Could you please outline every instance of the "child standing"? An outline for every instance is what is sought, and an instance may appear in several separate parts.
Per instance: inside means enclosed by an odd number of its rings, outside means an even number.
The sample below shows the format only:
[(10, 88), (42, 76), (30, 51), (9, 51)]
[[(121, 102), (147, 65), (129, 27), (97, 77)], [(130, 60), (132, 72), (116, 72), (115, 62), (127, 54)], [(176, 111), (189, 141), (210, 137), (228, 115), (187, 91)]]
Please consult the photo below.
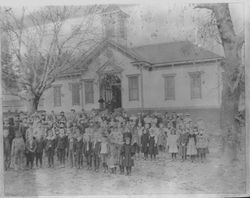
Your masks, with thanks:
[(92, 168), (92, 164), (93, 150), (93, 144), (91, 135), (88, 135), (87, 143), (86, 141), (85, 143), (84, 147), (85, 146), (84, 150), (85, 152), (85, 156), (87, 160), (87, 165), (88, 169), (91, 169)]
[(3, 136), (4, 140), (3, 138), (4, 150), (4, 167), (6, 171), (10, 166), (11, 158), (11, 153), (10, 140), (9, 125), (8, 120), (6, 120), (4, 121), (3, 132)]
[(104, 170), (104, 172), (107, 172), (108, 170), (107, 162), (107, 158), (109, 153), (109, 147), (107, 139), (107, 137), (103, 137), (102, 139), (101, 146), (101, 152), (100, 150), (101, 159)]
[(51, 129), (48, 131), (48, 135), (46, 139), (46, 150), (48, 158), (48, 167), (51, 168), (49, 167), (54, 167), (54, 157), (55, 141), (55, 135), (54, 135), (52, 130)]
[(177, 145), (178, 136), (177, 136), (175, 128), (172, 128), (170, 133), (168, 137), (167, 143), (168, 147), (168, 150), (171, 155), (172, 160), (176, 160), (176, 156), (178, 152), (178, 145), (177, 147), (178, 143)]
[(187, 145), (188, 137), (188, 133), (187, 129), (182, 129), (182, 128), (178, 131), (180, 131), (180, 135), (178, 140), (179, 146), (179, 153), (182, 159), (182, 161), (186, 160), (187, 152)]
[(43, 136), (42, 136), (38, 137), (38, 138), (36, 142), (37, 142), (37, 147), (35, 153), (36, 165), (37, 169), (39, 167), (38, 165), (38, 161), (40, 164), (40, 168), (42, 167), (42, 163), (43, 151), (45, 144), (44, 145), (44, 140)]
[(121, 149), (121, 155), (123, 160), (122, 162), (124, 167), (126, 167), (126, 175), (131, 175), (131, 170), (134, 165), (133, 155), (135, 154), (134, 148), (131, 144), (130, 142), (130, 138), (128, 137), (126, 137), (125, 140), (125, 142)]
[(158, 142), (159, 151), (163, 152), (164, 150), (165, 152), (166, 143), (167, 139), (166, 134), (166, 129), (165, 129), (163, 124), (162, 121), (159, 125), (159, 134), (157, 144)]
[(20, 130), (19, 126), (15, 126), (15, 137), (12, 142), (11, 153), (12, 157), (13, 155), (14, 163), (14, 169), (17, 170), (21, 168), (22, 170), (23, 166), (23, 160), (25, 149), (25, 144), (21, 133)]
[(206, 134), (204, 134), (204, 130), (205, 129), (201, 128), (200, 127), (199, 132), (197, 136), (197, 146), (196, 144), (197, 148), (198, 156), (199, 157), (201, 162), (203, 163), (203, 160), (207, 159), (206, 158), (206, 154), (208, 150), (208, 138)]
[(68, 135), (68, 149), (70, 164), (71, 168), (73, 168), (75, 163), (74, 147), (75, 137), (73, 133), (72, 134), (72, 130)]
[(150, 128), (149, 143), (149, 152), (151, 160), (153, 159), (153, 155), (155, 160), (156, 158), (157, 153), (158, 155), (157, 142), (158, 137), (157, 139), (158, 128), (156, 126), (155, 122), (152, 122), (152, 127)]
[(141, 137), (141, 150), (143, 154), (144, 152), (144, 159), (145, 161), (148, 157), (148, 153), (149, 139), (149, 124), (146, 123), (145, 126), (145, 130), (144, 128), (143, 133)]
[(82, 136), (81, 135), (80, 130), (77, 130), (76, 135), (75, 141), (74, 144), (74, 151), (76, 162), (76, 168), (80, 169), (81, 165), (82, 156), (83, 144)]
[(101, 139), (99, 135), (97, 133), (94, 138), (93, 149), (93, 158), (95, 171), (98, 172), (100, 165), (100, 159), (101, 143)]
[(192, 163), (193, 162), (196, 155), (197, 155), (196, 144), (196, 137), (195, 132), (197, 132), (197, 129), (196, 128), (192, 129), (194, 130), (190, 129), (190, 132), (188, 136), (187, 151), (187, 155), (189, 155), (191, 159)]
[(137, 135), (138, 141), (137, 139), (138, 146), (138, 150), (137, 151), (138, 157), (140, 157), (141, 147), (141, 138), (143, 133), (144, 127), (143, 127), (141, 122), (139, 120), (137, 128), (138, 137)]
[(58, 156), (61, 168), (64, 168), (65, 166), (65, 153), (67, 145), (67, 142), (65, 134), (65, 128), (63, 123), (60, 124), (59, 135), (57, 141), (57, 149), (56, 149), (58, 153)]
[(26, 148), (27, 164), (28, 168), (32, 169), (33, 168), (34, 158), (35, 153), (37, 146), (35, 137), (31, 137), (27, 140), (26, 141)]

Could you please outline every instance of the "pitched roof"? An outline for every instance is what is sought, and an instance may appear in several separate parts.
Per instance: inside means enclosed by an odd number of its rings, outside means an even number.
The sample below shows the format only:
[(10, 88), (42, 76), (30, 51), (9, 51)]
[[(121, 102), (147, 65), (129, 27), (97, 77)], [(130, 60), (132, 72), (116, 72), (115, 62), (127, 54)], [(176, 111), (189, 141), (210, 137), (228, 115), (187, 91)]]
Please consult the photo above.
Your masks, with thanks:
[(120, 14), (125, 17), (129, 17), (130, 16), (119, 8), (121, 7), (116, 4), (110, 4), (106, 7), (104, 7), (103, 11), (102, 9), (102, 14), (104, 14), (115, 13), (115, 12)]
[(81, 58), (81, 64), (74, 67), (68, 67), (64, 69), (64, 70), (60, 72), (60, 76), (75, 75), (81, 75), (81, 71), (86, 71), (90, 62), (102, 52), (108, 46), (110, 46), (132, 58), (135, 62), (139, 61), (146, 62), (155, 67), (158, 64), (171, 64), (183, 62), (190, 62), (214, 60), (218, 60), (224, 58), (216, 54), (203, 48), (197, 46), (188, 41), (180, 41), (168, 43), (161, 43), (142, 46), (132, 48), (128, 48), (121, 45), (113, 41), (105, 39), (98, 43), (97, 43), (91, 47), (87, 51)]
[(165, 63), (185, 62), (188, 61), (195, 61), (210, 60), (208, 59), (214, 60), (224, 58), (210, 51), (206, 50), (203, 48), (197, 46), (188, 41), (178, 41), (176, 42), (166, 43), (154, 44), (136, 47), (132, 48), (132, 49), (135, 53), (143, 58), (143, 60), (152, 64)]

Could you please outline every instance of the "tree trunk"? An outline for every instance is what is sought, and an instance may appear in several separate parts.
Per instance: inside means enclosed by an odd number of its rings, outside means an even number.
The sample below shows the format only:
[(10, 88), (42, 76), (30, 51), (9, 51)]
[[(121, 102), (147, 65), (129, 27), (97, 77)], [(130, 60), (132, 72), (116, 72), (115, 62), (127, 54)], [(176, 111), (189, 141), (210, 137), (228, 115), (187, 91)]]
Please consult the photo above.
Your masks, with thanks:
[(227, 3), (219, 3), (217, 4), (198, 4), (195, 8), (201, 8), (210, 9), (214, 13), (216, 20), (219, 33), (222, 43), (223, 49), (224, 47), (225, 61), (221, 64), (224, 70), (223, 75), (223, 80), (222, 101), (220, 115), (221, 128), (223, 132), (223, 136), (224, 144), (225, 148), (223, 148), (225, 154), (227, 154), (227, 158), (229, 158), (229, 161), (236, 160), (237, 158), (237, 144), (239, 141), (238, 139), (240, 131), (240, 127), (237, 122), (235, 118), (238, 112), (238, 107), (240, 95), (240, 87), (237, 81), (237, 73), (239, 71), (241, 64), (241, 49), (244, 42), (244, 34), (237, 36), (235, 33), (234, 28), (231, 17), (229, 7)]
[(35, 96), (31, 99), (30, 99), (29, 103), (28, 106), (29, 104), (28, 111), (30, 114), (31, 114), (38, 110), (39, 100), (40, 100), (40, 96)]

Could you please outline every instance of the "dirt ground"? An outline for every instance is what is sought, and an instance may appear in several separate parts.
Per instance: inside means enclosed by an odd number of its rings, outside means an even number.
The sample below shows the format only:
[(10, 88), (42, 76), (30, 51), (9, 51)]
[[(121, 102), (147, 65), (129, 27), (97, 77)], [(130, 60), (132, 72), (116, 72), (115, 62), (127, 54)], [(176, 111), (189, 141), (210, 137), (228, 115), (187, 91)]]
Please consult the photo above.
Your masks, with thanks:
[(68, 168), (57, 168), (51, 169), (45, 168), (30, 170), (16, 172), (12, 170), (5, 172), (5, 195), (12, 196), (59, 195), (94, 195), (125, 194), (129, 195), (134, 194), (184, 194), (188, 193), (203, 194), (207, 193), (211, 194), (241, 194), (245, 192), (246, 188), (246, 173), (243, 159), (239, 162), (228, 165), (223, 162), (219, 154), (211, 154), (205, 163), (196, 162), (192, 163), (190, 161), (182, 162), (180, 160), (172, 161), (167, 153), (160, 153), (156, 161), (137, 159), (133, 168), (131, 176), (127, 176), (118, 174), (114, 175), (105, 173), (101, 171), (97, 173), (87, 169), (86, 167), (82, 169)]

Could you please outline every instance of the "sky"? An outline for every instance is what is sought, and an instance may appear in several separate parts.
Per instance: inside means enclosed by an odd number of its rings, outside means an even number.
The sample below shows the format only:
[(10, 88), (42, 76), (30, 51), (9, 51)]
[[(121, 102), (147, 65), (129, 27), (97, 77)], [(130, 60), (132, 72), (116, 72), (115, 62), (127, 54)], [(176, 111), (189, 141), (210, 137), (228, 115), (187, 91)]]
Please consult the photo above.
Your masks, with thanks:
[[(121, 9), (130, 16), (128, 19), (128, 26), (127, 30), (128, 34), (128, 47), (132, 47), (154, 43), (170, 42), (184, 40), (189, 40), (198, 45), (221, 55), (223, 55), (223, 51), (221, 45), (217, 43), (213, 38), (205, 42), (204, 39), (199, 39), (198, 34), (198, 29), (202, 27), (203, 24), (210, 20), (211, 16), (211, 12), (205, 9), (194, 9), (193, 4), (181, 3), (155, 3), (151, 3), (143, 4), (121, 5)], [(236, 33), (242, 31), (244, 26), (244, 10), (242, 4), (238, 3), (232, 3), (230, 6), (230, 10), (234, 26)], [(32, 12), (42, 8), (38, 6), (28, 7), (28, 11)], [(21, 7), (13, 7), (13, 9), (18, 16), (21, 12)]]

